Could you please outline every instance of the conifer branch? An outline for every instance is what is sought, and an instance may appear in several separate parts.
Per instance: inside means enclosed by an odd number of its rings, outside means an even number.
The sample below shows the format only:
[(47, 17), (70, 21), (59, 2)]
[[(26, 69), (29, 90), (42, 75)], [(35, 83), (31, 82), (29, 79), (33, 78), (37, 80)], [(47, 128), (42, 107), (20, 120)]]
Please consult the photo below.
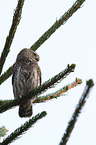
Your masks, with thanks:
[(44, 111), (38, 114), (34, 117), (31, 117), (33, 118), (28, 120), (30, 121), (25, 122), (25, 124), (18, 128), (7, 137), (1, 144), (2, 145), (7, 145), (15, 140), (21, 135), (25, 132), (33, 125), (40, 119), (46, 116), (47, 115), (46, 111)]
[(22, 9), (24, 2), (24, 0), (19, 0), (14, 14), (11, 29), (10, 27), (9, 35), (7, 36), (5, 45), (3, 51), (1, 55), (0, 62), (0, 74), (1, 74), (3, 67), (4, 64), (7, 56), (10, 51), (10, 47), (12, 43), (16, 30), (21, 18)]
[[(74, 64), (70, 65), (68, 64), (67, 68), (59, 73), (59, 74), (56, 75), (52, 78), (47, 81), (36, 89), (36, 91), (33, 90), (32, 92), (29, 92), (29, 94), (25, 96), (24, 95), (24, 99), (27, 99), (32, 97), (33, 96), (38, 95), (38, 96), (42, 93), (49, 89), (50, 88), (51, 88), (61, 81), (65, 78), (66, 78), (66, 76), (70, 74), (72, 71), (73, 73), (76, 65)], [(30, 97), (27, 97), (28, 96)]]
[(7, 79), (11, 76), (13, 69), (14, 65), (15, 65), (14, 63), (13, 66), (12, 66), (5, 72), (3, 72), (5, 73), (1, 75), (0, 78), (0, 85)]
[(0, 113), (2, 113), (12, 108), (13, 107), (14, 107), (20, 104), (20, 99), (15, 99), (13, 100), (3, 100), (5, 101), (0, 100)]
[(0, 126), (0, 138), (5, 136), (8, 131), (5, 127), (6, 126), (2, 126), (1, 128)]
[(69, 85), (65, 86), (57, 91), (53, 93), (49, 94), (48, 94), (45, 96), (38, 97), (33, 103), (41, 103), (55, 98), (57, 99), (57, 97), (59, 97), (69, 90), (77, 86), (77, 85), (82, 83), (82, 80), (81, 79), (77, 79), (76, 77), (76, 81), (72, 83)]
[(49, 39), (50, 36), (62, 25), (66, 23), (66, 22), (73, 14), (74, 13), (79, 9), (84, 2), (86, 0), (77, 0), (67, 12), (65, 12), (65, 14), (61, 16), (59, 20), (56, 20), (56, 21), (42, 36), (29, 48), (35, 51), (48, 39)]
[[(49, 38), (61, 25), (65, 24), (65, 23), (73, 14), (75, 12), (79, 9), (84, 2), (86, 0), (77, 0), (72, 6), (64, 15), (60, 17), (60, 19), (55, 22), (41, 37), (29, 48), (35, 51), (48, 39), (49, 39)], [(9, 75), (5, 75), (7, 76), (9, 76), (4, 79), (4, 78), (2, 79), (5, 80), (1, 82), (3, 83), (7, 78), (8, 80), (8, 77), (10, 77), (12, 73), (13, 67), (13, 66), (8, 69), (12, 68), (11, 69), (11, 71), (10, 71)], [(6, 73), (8, 71), (7, 69)]]
[[(56, 98), (63, 94), (74, 87), (78, 86), (77, 85), (82, 83), (82, 80), (81, 79), (77, 79), (76, 77), (76, 81), (72, 83), (69, 85), (65, 86), (57, 91), (53, 93), (49, 94), (45, 95), (47, 96), (37, 97), (33, 103), (42, 103), (51, 99)], [(16, 100), (3, 100), (5, 101), (1, 100), (0, 101), (0, 106), (6, 105), (10, 106), (7, 104), (11, 104), (9, 105), (13, 104), (14, 101), (14, 106), (17, 106), (18, 105), (18, 101)]]
[[(62, 79), (66, 78), (66, 76), (70, 74), (70, 73), (74, 71), (75, 67), (75, 64), (73, 64), (70, 66), (68, 65), (66, 69), (62, 71), (58, 74), (56, 75), (52, 78), (47, 81), (40, 86), (29, 93), (25, 96), (24, 96), (21, 98), (10, 101), (6, 103), (6, 100), (4, 104), (4, 105), (0, 105), (0, 113), (1, 113), (7, 110), (12, 108), (13, 106), (17, 106), (18, 105), (24, 101), (29, 99), (36, 95), (37, 97), (42, 93), (46, 91), (47, 89), (51, 88), (55, 85), (57, 84), (55, 83), (59, 83)], [(2, 102), (0, 103), (2, 104)]]
[(86, 82), (86, 87), (85, 85), (84, 91), (79, 101), (73, 114), (70, 121), (69, 120), (67, 128), (63, 136), (59, 145), (66, 145), (67, 142), (70, 136), (73, 129), (78, 118), (80, 113), (81, 113), (81, 111), (85, 104), (89, 95), (91, 89), (94, 85), (93, 80), (91, 79)]

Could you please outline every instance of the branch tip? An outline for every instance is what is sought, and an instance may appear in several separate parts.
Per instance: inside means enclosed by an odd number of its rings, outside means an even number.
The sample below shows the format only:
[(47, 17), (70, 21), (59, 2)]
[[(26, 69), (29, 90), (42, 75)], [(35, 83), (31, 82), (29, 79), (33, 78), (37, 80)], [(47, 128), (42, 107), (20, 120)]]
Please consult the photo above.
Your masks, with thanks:
[(73, 69), (75, 69), (76, 65), (77, 64), (72, 64), (71, 67)]
[(87, 81), (86, 84), (87, 85), (90, 87), (93, 87), (94, 85), (94, 83), (92, 79), (91, 79)]
[(80, 79), (76, 78), (76, 82), (79, 84), (83, 83), (82, 82), (82, 79)]

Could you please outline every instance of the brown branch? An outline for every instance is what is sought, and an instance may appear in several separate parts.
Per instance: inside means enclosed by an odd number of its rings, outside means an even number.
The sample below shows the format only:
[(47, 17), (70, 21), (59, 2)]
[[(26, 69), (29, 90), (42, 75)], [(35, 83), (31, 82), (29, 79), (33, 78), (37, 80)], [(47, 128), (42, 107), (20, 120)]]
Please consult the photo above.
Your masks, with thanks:
[(41, 103), (52, 99), (56, 98), (60, 96), (69, 90), (77, 86), (77, 85), (82, 83), (82, 81), (81, 80), (76, 78), (76, 81), (69, 86), (69, 85), (66, 86), (59, 90), (54, 93), (50, 94), (45, 95), (47, 96), (38, 97), (33, 103)]
[(13, 18), (12, 25), (9, 32), (9, 36), (7, 36), (5, 45), (3, 51), (1, 55), (0, 62), (0, 74), (1, 74), (3, 67), (4, 64), (7, 56), (10, 51), (10, 47), (12, 43), (16, 30), (21, 18), (21, 14), (23, 5), (24, 4), (24, 0), (19, 0), (18, 3), (18, 4), (15, 11)]
[[(74, 82), (70, 85), (68, 85), (59, 90), (54, 93), (50, 94), (46, 94), (48, 95), (42, 97), (38, 97), (33, 103), (40, 103), (44, 102), (48, 100), (50, 100), (54, 98), (56, 98), (63, 94), (69, 90), (77, 86), (77, 85), (82, 83), (82, 80), (81, 79), (77, 79), (77, 77), (75, 82)], [(0, 101), (0, 106), (9, 104), (10, 102), (10, 104), (14, 102), (15, 103), (14, 106), (17, 106), (19, 104), (17, 100), (3, 100), (5, 101), (1, 100)], [(16, 104), (16, 102), (17, 102), (17, 103)]]

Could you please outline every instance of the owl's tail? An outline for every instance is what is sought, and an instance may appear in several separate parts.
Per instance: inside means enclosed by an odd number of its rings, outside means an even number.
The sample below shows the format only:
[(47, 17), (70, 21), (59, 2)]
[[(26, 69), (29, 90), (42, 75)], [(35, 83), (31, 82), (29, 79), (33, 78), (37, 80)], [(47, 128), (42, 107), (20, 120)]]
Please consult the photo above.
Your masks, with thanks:
[(22, 104), (20, 104), (19, 109), (19, 116), (22, 117), (28, 117), (32, 116), (32, 105), (31, 101), (27, 100), (29, 101), (24, 102), (26, 101), (22, 102)]

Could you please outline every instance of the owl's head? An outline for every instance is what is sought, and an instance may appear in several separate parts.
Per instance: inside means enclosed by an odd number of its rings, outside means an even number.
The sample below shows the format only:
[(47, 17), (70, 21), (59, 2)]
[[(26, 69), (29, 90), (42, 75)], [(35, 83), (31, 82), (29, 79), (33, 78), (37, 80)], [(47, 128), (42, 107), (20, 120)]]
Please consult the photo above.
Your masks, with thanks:
[(32, 50), (27, 48), (25, 48), (21, 50), (17, 57), (16, 61), (18, 61), (26, 59), (39, 61), (39, 59), (40, 59), (38, 54)]

